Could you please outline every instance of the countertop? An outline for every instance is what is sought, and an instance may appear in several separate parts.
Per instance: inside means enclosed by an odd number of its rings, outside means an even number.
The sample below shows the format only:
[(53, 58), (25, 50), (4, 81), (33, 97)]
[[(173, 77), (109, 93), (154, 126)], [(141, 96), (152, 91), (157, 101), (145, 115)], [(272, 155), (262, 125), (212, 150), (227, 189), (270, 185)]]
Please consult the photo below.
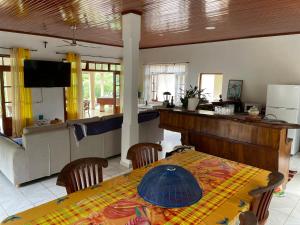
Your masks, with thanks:
[(181, 113), (198, 116), (215, 118), (218, 119), (231, 120), (237, 122), (249, 124), (253, 125), (270, 127), (275, 128), (299, 129), (300, 129), (300, 124), (293, 124), (285, 122), (280, 121), (272, 120), (261, 119), (260, 117), (254, 117), (256, 118), (251, 117), (247, 114), (242, 114), (224, 115), (218, 114), (213, 111), (202, 110), (190, 111), (178, 108), (171, 109), (169, 108), (158, 108), (158, 110), (163, 111), (170, 111), (176, 113)]

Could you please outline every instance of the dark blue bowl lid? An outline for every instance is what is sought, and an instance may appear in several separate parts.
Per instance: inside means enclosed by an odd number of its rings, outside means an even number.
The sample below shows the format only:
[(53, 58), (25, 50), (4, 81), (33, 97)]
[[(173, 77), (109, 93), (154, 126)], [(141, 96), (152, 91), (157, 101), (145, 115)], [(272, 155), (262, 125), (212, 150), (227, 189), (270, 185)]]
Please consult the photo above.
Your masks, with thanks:
[(202, 197), (202, 190), (194, 176), (187, 170), (179, 166), (175, 165), (160, 165), (150, 170), (145, 174), (137, 188), (139, 195), (146, 201), (158, 206), (168, 208), (176, 208), (189, 206), (199, 201)]

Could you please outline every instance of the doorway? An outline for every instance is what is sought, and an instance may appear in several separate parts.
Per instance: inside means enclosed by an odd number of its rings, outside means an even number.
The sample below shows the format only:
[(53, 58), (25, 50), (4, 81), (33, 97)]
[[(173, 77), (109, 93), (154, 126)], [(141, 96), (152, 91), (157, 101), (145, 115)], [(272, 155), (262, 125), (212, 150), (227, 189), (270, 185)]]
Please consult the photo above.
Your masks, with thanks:
[(84, 117), (86, 118), (96, 116), (100, 116), (109, 115), (113, 114), (120, 113), (120, 72), (121, 68), (120, 64), (93, 62), (82, 62), (82, 71), (83, 89)]
[(205, 93), (207, 98), (209, 102), (214, 102), (219, 100), (220, 95), (222, 95), (222, 94), (223, 74), (219, 73), (201, 73), (198, 80), (199, 85), (200, 89), (204, 89), (204, 92), (202, 93)]
[(0, 126), (1, 132), (8, 136), (12, 136), (12, 85), (10, 62), (10, 57), (6, 55), (0, 55), (0, 94), (1, 102), (0, 113), (1, 117), (0, 122)]

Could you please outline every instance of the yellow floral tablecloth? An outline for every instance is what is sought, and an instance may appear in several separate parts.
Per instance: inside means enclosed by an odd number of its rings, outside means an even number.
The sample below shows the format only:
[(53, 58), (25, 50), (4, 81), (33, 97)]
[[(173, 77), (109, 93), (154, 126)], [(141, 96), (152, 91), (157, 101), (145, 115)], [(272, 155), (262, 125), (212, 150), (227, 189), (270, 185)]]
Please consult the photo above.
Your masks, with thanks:
[[(250, 190), (259, 186), (266, 185), (269, 172), (264, 170), (220, 158), (206, 154), (194, 151), (185, 151), (187, 152), (178, 153), (167, 159), (161, 160), (147, 167), (132, 171), (131, 173), (120, 176), (104, 182), (97, 186), (80, 191), (10, 217), (1, 222), (3, 224), (14, 225), (18, 224), (27, 225), (35, 225), (39, 224), (48, 225), (60, 224), (89, 225), (110, 225), (114, 224), (131, 225), (153, 225), (168, 224), (172, 225), (187, 224), (211, 225), (216, 224), (237, 224), (239, 212), (248, 210), (251, 197), (247, 194)], [(188, 207), (173, 209), (169, 209), (158, 207), (146, 202), (137, 195), (137, 186), (145, 173), (152, 168), (160, 164), (172, 164), (181, 166), (189, 170), (196, 178), (203, 189), (203, 196), (201, 200), (193, 205)]]

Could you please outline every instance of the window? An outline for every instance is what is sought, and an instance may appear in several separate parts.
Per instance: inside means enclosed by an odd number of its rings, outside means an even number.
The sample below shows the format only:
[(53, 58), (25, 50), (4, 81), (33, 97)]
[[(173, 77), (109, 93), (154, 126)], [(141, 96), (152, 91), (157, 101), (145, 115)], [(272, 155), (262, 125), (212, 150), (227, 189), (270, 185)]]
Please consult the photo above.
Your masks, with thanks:
[(1, 97), (1, 108), (0, 106), (1, 119), (0, 124), (1, 122), (1, 131), (10, 136), (12, 132), (11, 126), (12, 126), (11, 122), (12, 112), (12, 82), (10, 68), (10, 56), (6, 55), (0, 55), (0, 79), (1, 93), (0, 91)]
[(114, 85), (113, 83), (114, 77), (112, 72), (96, 72), (94, 73), (95, 77), (95, 94), (96, 98), (113, 98)]
[(222, 90), (223, 74), (210, 74), (202, 73), (204, 74), (200, 74), (199, 81), (199, 87), (202, 89), (204, 89), (204, 93), (205, 93), (209, 102), (218, 101), (219, 99), (219, 95), (223, 94), (222, 93)]
[(145, 65), (145, 100), (150, 101), (164, 101), (163, 93), (169, 91), (174, 98), (175, 105), (180, 103), (180, 97), (184, 94), (185, 82), (185, 77), (187, 69), (187, 63), (181, 63), (179, 64), (165, 64)]
[[(106, 63), (100, 62), (82, 61), (81, 65), (82, 71), (83, 93), (83, 100), (89, 104), (92, 113), (89, 114), (85, 113), (85, 116), (98, 116), (102, 113), (118, 113), (120, 109), (119, 105), (120, 101), (120, 75), (121, 65), (118, 63)], [(105, 105), (101, 104), (105, 102)]]
[(82, 77), (83, 89), (83, 99), (86, 100), (90, 99), (90, 75), (87, 73), (82, 73)]

